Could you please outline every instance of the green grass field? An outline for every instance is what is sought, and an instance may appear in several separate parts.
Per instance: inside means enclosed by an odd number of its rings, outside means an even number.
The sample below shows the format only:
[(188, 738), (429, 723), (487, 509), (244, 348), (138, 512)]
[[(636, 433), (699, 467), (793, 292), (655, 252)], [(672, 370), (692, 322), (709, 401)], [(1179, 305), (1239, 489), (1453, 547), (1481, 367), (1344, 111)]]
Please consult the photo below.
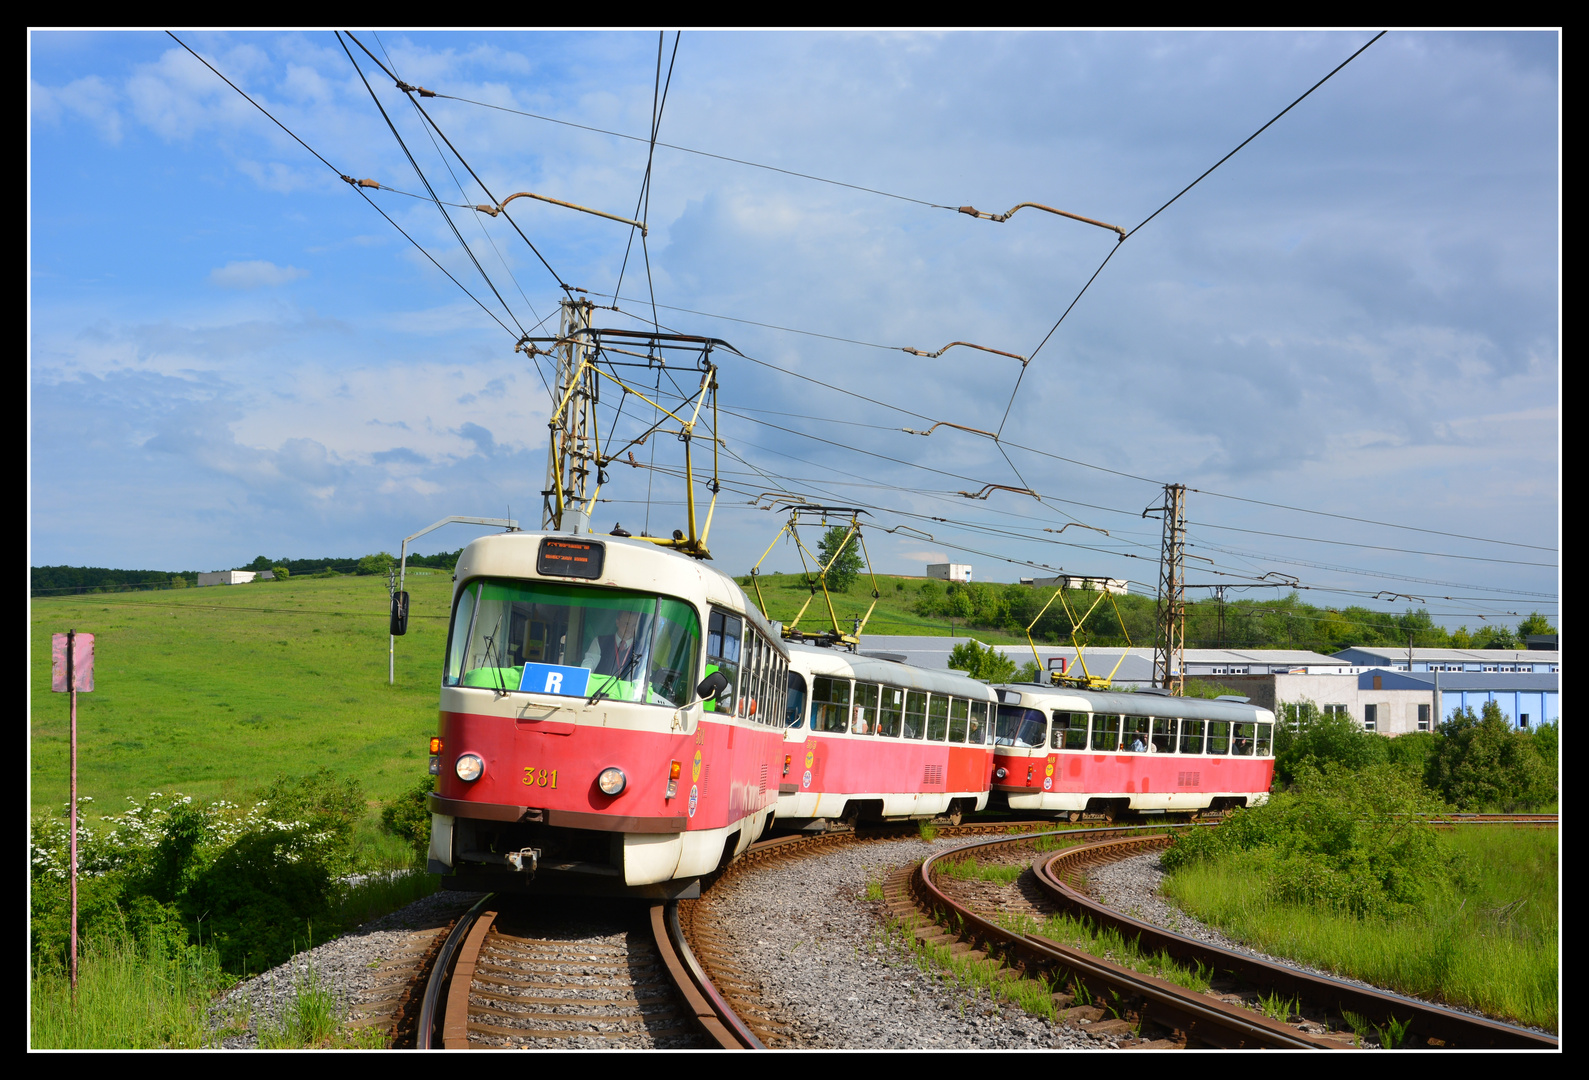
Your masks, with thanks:
[(450, 574), (410, 574), (411, 616), (408, 634), (397, 641), (397, 686), (388, 686), (387, 597), (382, 577), (301, 578), (228, 587), (33, 599), (31, 607), (31, 806), (34, 812), (62, 809), (68, 798), (68, 695), (50, 692), (50, 635), (70, 629), (96, 634), (95, 692), (79, 695), (79, 790), (93, 799), (88, 817), (124, 810), (126, 797), (177, 790), (194, 797), (244, 799), (278, 773), (301, 774), (323, 767), (358, 778), (372, 803), (394, 795), (425, 773), (428, 737), (435, 732), (439, 681), (450, 600)]
[(1559, 913), (1557, 896), (1558, 836), (1554, 830), (1505, 830), (1474, 827), (1440, 836), (1441, 844), (1460, 851), (1465, 861), (1464, 887), (1434, 896), (1411, 916), (1392, 920), (1360, 918), (1334, 911), (1273, 901), (1262, 876), (1248, 871), (1239, 859), (1195, 863), (1167, 877), (1163, 891), (1188, 912), (1265, 951), (1405, 992), (1479, 1009), (1487, 1013), (1554, 1030), (1558, 1028)]

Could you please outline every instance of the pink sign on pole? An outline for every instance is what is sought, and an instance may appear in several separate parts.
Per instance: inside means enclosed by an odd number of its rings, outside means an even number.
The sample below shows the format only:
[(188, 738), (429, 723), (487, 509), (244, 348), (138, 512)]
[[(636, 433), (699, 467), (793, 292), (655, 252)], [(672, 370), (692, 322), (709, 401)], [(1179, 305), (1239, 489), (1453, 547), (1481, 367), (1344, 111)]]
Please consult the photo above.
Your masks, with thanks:
[[(81, 692), (93, 692), (94, 635), (90, 633), (53, 634), (52, 643), (52, 692), (67, 692), (74, 689)], [(68, 644), (70, 638), (71, 644), (70, 665), (68, 661)], [(72, 670), (69, 684), (68, 667)]]

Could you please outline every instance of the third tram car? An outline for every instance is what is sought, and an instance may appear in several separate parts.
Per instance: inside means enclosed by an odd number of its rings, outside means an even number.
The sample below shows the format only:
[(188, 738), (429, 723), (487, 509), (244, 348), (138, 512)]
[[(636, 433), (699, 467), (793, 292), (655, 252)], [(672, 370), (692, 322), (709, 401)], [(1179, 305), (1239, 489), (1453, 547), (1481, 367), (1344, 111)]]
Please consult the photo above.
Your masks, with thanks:
[(789, 644), (789, 686), (777, 815), (780, 826), (801, 827), (818, 818), (869, 821), (945, 817), (954, 822), (986, 807), (992, 763), (991, 729), (996, 702), (991, 687), (952, 670), (925, 670), (892, 660), (802, 644)]
[(1078, 820), (1083, 813), (1111, 818), (1123, 812), (1193, 812), (1266, 803), (1273, 776), (1273, 712), (1235, 699), (1205, 700), (1146, 693), (1099, 692), (1024, 684), (999, 686), (991, 800), (1014, 811), (1052, 812)]

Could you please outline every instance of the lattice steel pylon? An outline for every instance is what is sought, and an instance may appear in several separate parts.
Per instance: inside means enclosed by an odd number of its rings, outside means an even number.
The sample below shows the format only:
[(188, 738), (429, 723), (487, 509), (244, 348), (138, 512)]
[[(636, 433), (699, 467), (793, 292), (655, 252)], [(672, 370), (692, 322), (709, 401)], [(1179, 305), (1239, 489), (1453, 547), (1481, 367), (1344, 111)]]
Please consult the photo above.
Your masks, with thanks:
[(1156, 510), (1162, 513), (1163, 528), (1156, 614), (1153, 681), (1155, 686), (1163, 688), (1179, 697), (1184, 691), (1185, 611), (1184, 589), (1185, 507), (1185, 485), (1165, 485), (1163, 506), (1144, 511), (1144, 517)]
[(587, 300), (563, 300), (556, 349), (558, 358), (556, 390), (558, 407), (551, 418), (546, 481), (543, 497), (542, 529), (549, 531), (585, 532), (587, 491), (591, 463), (599, 450), (593, 443), (596, 394), (596, 373), (589, 362), (592, 345), (590, 319), (592, 304)]

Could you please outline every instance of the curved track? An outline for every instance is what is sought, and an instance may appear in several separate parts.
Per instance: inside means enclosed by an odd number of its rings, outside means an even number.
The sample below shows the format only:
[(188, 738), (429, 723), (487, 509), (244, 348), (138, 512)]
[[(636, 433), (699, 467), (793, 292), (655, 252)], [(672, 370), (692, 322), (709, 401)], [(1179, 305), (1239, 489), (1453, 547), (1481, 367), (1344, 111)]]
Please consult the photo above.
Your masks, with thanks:
[[(1559, 1048), (1558, 1039), (1469, 1014), (1299, 971), (1207, 945), (1115, 912), (1090, 899), (1078, 886), (1088, 866), (1133, 855), (1169, 843), (1167, 834), (1127, 828), (1088, 830), (1092, 843), (1034, 861), (1037, 883), (1055, 907), (1136, 940), (1143, 953), (1163, 952), (1179, 962), (1211, 969), (1223, 995), (1196, 993), (1044, 938), (1007, 929), (950, 897), (934, 879), (935, 866), (973, 854), (998, 857), (1036, 842), (1035, 835), (970, 844), (929, 858), (895, 891), (908, 891), (914, 905), (935, 920), (955, 926), (957, 933), (938, 935), (1004, 958), (1023, 970), (1042, 972), (1070, 984), (1076, 996), (1114, 1001), (1116, 1017), (1138, 1031), (1155, 1026), (1175, 1035), (1161, 1045), (1207, 1045), (1225, 1047), (1325, 1048), (1351, 1045), (1354, 1039), (1341, 1013), (1351, 1011), (1372, 1025), (1407, 1024), (1406, 1044), (1463, 1048)], [(1236, 1003), (1243, 998), (1275, 994), (1300, 1002), (1299, 1015), (1313, 1022), (1283, 1023)]]

